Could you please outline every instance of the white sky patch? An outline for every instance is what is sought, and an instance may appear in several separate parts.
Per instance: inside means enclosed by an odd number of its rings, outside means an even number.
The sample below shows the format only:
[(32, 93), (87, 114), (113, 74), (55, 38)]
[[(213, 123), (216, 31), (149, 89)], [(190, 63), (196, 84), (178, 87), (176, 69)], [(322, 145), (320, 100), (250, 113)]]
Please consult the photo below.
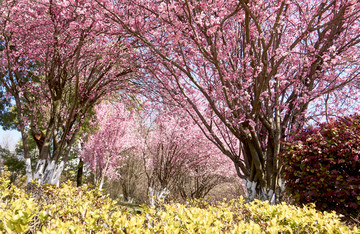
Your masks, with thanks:
[(0, 145), (1, 147), (10, 149), (10, 151), (14, 151), (16, 145), (21, 138), (21, 134), (19, 131), (15, 130), (4, 131), (2, 127), (0, 125)]

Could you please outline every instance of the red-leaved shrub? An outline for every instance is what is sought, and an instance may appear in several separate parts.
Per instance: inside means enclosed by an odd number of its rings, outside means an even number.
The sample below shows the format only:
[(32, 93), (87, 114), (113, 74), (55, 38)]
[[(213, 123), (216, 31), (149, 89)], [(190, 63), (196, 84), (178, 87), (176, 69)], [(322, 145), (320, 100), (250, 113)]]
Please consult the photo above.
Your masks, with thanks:
[(319, 209), (324, 210), (333, 210), (345, 214), (355, 214), (359, 213), (360, 207), (360, 115), (355, 115), (348, 117), (340, 118), (335, 122), (319, 124), (315, 127), (302, 130), (284, 143), (284, 149), (281, 156), (287, 189), (300, 204), (314, 202)]

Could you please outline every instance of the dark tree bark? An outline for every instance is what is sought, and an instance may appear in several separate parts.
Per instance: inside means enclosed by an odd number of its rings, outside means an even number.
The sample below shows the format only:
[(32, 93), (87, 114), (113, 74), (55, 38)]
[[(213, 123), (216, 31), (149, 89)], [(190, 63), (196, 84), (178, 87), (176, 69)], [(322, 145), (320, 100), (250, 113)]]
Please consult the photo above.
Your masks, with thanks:
[(78, 167), (76, 182), (77, 180), (77, 187), (83, 186), (82, 185), (83, 169), (84, 161), (83, 163), (82, 159), (80, 159)]

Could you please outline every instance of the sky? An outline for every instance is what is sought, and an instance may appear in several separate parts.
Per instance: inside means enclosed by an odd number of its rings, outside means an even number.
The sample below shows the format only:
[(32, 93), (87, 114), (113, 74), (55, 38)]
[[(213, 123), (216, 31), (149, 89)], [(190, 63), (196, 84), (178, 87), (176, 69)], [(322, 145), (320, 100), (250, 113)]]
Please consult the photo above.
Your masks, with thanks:
[(20, 132), (16, 130), (6, 131), (3, 130), (1, 126), (0, 127), (0, 143), (1, 147), (8, 148), (12, 151), (16, 150), (15, 149), (15, 146), (19, 140), (20, 140), (21, 136)]

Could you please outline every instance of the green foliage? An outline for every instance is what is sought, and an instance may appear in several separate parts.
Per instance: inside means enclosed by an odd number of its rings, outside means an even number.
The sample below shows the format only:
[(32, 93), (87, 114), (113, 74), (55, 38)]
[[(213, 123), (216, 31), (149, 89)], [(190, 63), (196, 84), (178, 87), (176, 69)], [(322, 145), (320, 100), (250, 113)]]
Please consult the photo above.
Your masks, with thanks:
[(327, 124), (321, 124), (314, 128), (305, 129), (301, 131), (289, 141), (285, 143), (284, 152), (282, 155), (285, 179), (287, 183), (288, 190), (299, 203), (316, 203), (316, 207), (322, 210), (335, 210), (344, 214), (357, 215), (360, 211), (360, 136), (360, 116), (356, 115), (351, 117), (342, 118), (335, 122)]
[(10, 172), (14, 172), (20, 174), (25, 174), (25, 162), (21, 160), (18, 159), (14, 153), (10, 152), (10, 150), (0, 147), (0, 158), (4, 159), (3, 160), (3, 164), (7, 167)]
[(0, 160), (2, 160), (2, 163), (5, 168), (10, 172), (10, 181), (13, 183), (15, 183), (19, 175), (20, 176), (25, 175), (25, 162), (17, 157), (15, 153), (13, 153), (9, 150), (0, 146)]
[(34, 184), (23, 189), (12, 186), (4, 175), (0, 180), (0, 232), (27, 232), (50, 233), (88, 233), (92, 232), (99, 233), (262, 233), (276, 233), (280, 232), (293, 233), (360, 233), (359, 228), (347, 226), (340, 222), (335, 213), (322, 213), (317, 211), (312, 207), (305, 206), (301, 208), (284, 204), (272, 206), (265, 202), (256, 201), (246, 205), (242, 199), (224, 202), (215, 206), (199, 201), (186, 205), (177, 203), (166, 205), (160, 209), (153, 209), (144, 206), (141, 215), (130, 211), (124, 207), (120, 206), (99, 191), (86, 187), (76, 188), (69, 182), (65, 183), (59, 188), (49, 185), (41, 187)]
[(16, 125), (16, 113), (15, 109), (10, 103), (9, 99), (7, 98), (6, 98), (4, 89), (0, 85), (0, 126), (5, 130), (11, 129), (15, 129)]
[[(35, 140), (32, 138), (30, 134), (28, 134), (28, 145), (29, 153), (31, 160), (31, 164), (33, 172), (34, 171), (36, 167), (38, 157), (39, 153)], [(23, 143), (20, 139), (16, 145), (15, 151), (15, 155), (24, 155), (24, 152)], [(25, 172), (25, 166), (24, 164), (23, 172), (24, 174)]]

